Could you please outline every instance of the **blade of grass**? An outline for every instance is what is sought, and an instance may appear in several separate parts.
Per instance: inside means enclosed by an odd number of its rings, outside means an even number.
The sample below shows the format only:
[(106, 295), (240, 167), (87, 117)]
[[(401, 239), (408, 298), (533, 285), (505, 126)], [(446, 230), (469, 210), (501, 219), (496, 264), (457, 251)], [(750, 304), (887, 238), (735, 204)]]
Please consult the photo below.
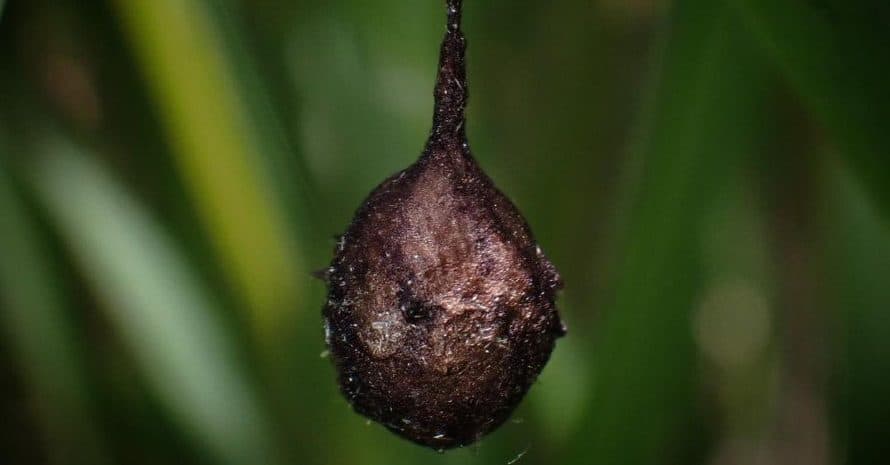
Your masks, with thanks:
[(890, 140), (886, 129), (890, 116), (890, 88), (887, 84), (887, 77), (890, 72), (890, 53), (886, 44), (889, 13), (885, 2), (805, 2), (790, 0), (730, 0), (739, 16), (759, 40), (818, 119), (828, 131), (877, 204), (886, 220), (890, 218)]
[(247, 112), (238, 94), (218, 30), (201, 2), (193, 0), (164, 0), (141, 2), (119, 0), (113, 2), (159, 108), (181, 172), (189, 188), (232, 286), (239, 291), (248, 309), (259, 341), (263, 341), (275, 330), (283, 314), (296, 308), (301, 291), (301, 259), (274, 194), (257, 158), (257, 152), (263, 148), (247, 120)]
[(0, 303), (3, 307), (0, 316), (10, 349), (15, 353), (27, 384), (31, 403), (35, 406), (45, 431), (46, 451), (52, 464), (93, 463), (100, 464), (109, 462), (92, 414), (84, 371), (83, 354), (59, 289), (46, 251), (39, 241), (40, 235), (12, 185), (4, 160), (0, 157), (0, 250), (4, 251), (0, 266)]
[[(302, 257), (310, 263), (321, 263), (327, 260), (328, 247), (316, 247), (330, 236), (319, 231), (318, 213), (313, 207), (318, 190), (301, 155), (295, 129), (298, 125), (300, 105), (294, 103), (297, 99), (286, 64), (286, 49), (289, 43), (288, 37), (268, 22), (260, 22), (251, 29), (247, 17), (256, 14), (263, 14), (262, 9), (233, 0), (203, 0), (214, 23), (229, 62), (232, 78), (243, 101), (243, 106), (259, 149), (258, 160), (262, 161), (265, 173), (278, 193), (281, 205), (285, 206), (284, 213), (303, 246)], [(281, 17), (276, 20), (288, 24), (288, 9), (299, 9), (301, 6), (282, 6), (274, 10), (274, 15)], [(315, 269), (302, 270), (307, 274)]]
[[(268, 403), (275, 405), (274, 416), (281, 444), (289, 448), (285, 452), (290, 457), (306, 460), (304, 444), (293, 442), (292, 437), (315, 433), (317, 426), (306, 422), (307, 411), (318, 407), (309, 407), (299, 400), (306, 387), (305, 361), (294, 338), (303, 337), (316, 344), (310, 351), (314, 355), (321, 350), (323, 339), (318, 320), (318, 305), (323, 299), (321, 282), (316, 282), (312, 289), (304, 288), (299, 284), (310, 281), (309, 262), (319, 267), (329, 259), (330, 237), (319, 224), (309, 201), (314, 189), (294, 140), (290, 139), (282, 124), (283, 116), (287, 108), (296, 113), (293, 96), (272, 85), (275, 81), (289, 83), (290, 76), (278, 74), (286, 71), (284, 50), (289, 42), (282, 37), (274, 45), (257, 43), (258, 35), (247, 30), (245, 17), (263, 8), (235, 0), (193, 0), (194, 6), (205, 19), (215, 38), (214, 46), (221, 58), (221, 66), (225, 66), (232, 96), (239, 101), (239, 117), (251, 141), (253, 169), (262, 177), (271, 194), (275, 194), (270, 200), (288, 227), (289, 235), (300, 248), (300, 260), (291, 264), (298, 274), (290, 284), (298, 289), (301, 302), (286, 302), (277, 308), (282, 313), (275, 316), (275, 337), (264, 337), (259, 346), (262, 357), (258, 371), (262, 380), (263, 393)], [(312, 331), (308, 335), (299, 331), (305, 326)], [(282, 7), (280, 13), (292, 7)], [(260, 25), (265, 33), (267, 25)]]
[(107, 317), (135, 358), (151, 387), (185, 430), (199, 440), (222, 463), (232, 464), (275, 463), (275, 454), (269, 440), (270, 428), (240, 367), (229, 336), (215, 316), (219, 313), (215, 303), (184, 261), (173, 242), (136, 201), (89, 158), (77, 154), (75, 148), (62, 141), (45, 149), (45, 155), (36, 165), (34, 183), (37, 194), (103, 303)]
[(647, 464), (673, 461), (694, 449), (696, 445), (673, 442), (679, 429), (694, 424), (695, 357), (690, 319), (701, 274), (699, 259), (699, 218), (712, 200), (716, 187), (726, 181), (740, 158), (750, 153), (757, 124), (755, 109), (763, 89), (763, 75), (748, 46), (721, 4), (704, 0), (687, 0), (674, 3), (670, 33), (666, 34), (652, 107), (644, 112), (650, 126), (633, 160), (640, 163), (629, 211), (624, 229), (623, 257), (619, 258), (613, 297), (600, 324), (602, 333), (591, 353), (595, 354), (592, 394), (584, 426), (573, 442), (572, 456), (563, 462)]
[(826, 247), (834, 264), (830, 281), (838, 294), (840, 314), (836, 316), (842, 323), (840, 355), (837, 359), (840, 370), (836, 410), (840, 426), (834, 429), (840, 435), (837, 443), (845, 448), (846, 463), (855, 464), (878, 463), (886, 457), (886, 430), (890, 414), (890, 345), (887, 336), (890, 332), (890, 315), (887, 311), (890, 294), (887, 278), (890, 274), (890, 236), (875, 205), (849, 173), (831, 166), (828, 172), (826, 195), (829, 200), (829, 213), (826, 228)]

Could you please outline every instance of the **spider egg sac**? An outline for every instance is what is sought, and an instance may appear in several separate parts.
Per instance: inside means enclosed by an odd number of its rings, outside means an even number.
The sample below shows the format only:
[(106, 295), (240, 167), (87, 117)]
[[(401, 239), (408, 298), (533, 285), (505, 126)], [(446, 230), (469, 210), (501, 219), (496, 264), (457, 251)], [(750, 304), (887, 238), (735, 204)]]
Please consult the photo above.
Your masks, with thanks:
[(328, 299), (323, 311), (327, 341), (343, 394), (356, 411), (409, 440), (438, 450), (469, 445), (502, 424), (520, 402), (549, 359), (556, 340), (566, 333), (553, 301), (562, 285), (558, 272), (542, 252), (520, 212), (481, 169), (469, 151), (464, 127), (467, 92), (464, 57), (466, 44), (460, 28), (461, 1), (448, 0), (448, 28), (442, 45), (436, 86), (433, 128), (424, 152), (414, 164), (383, 182), (370, 194), (338, 242), (331, 266), (327, 269)]

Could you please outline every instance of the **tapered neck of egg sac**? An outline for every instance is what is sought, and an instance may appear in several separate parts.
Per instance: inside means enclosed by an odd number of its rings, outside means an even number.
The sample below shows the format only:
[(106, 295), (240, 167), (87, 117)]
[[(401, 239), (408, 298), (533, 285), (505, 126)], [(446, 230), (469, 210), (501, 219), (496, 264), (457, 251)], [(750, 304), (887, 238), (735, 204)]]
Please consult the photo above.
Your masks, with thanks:
[(462, 152), (466, 151), (465, 118), (465, 109), (468, 98), (465, 59), (466, 41), (461, 30), (462, 0), (447, 0), (447, 24), (446, 33), (441, 46), (439, 66), (434, 94), (435, 100), (433, 126), (425, 156), (444, 151), (453, 152), (457, 151)]

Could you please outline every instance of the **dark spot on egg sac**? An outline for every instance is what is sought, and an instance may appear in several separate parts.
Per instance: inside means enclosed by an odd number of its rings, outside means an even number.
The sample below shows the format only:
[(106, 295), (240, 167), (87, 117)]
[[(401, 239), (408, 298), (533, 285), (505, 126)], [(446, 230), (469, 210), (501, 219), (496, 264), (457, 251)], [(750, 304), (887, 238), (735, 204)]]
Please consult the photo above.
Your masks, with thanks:
[(466, 44), (460, 28), (461, 0), (448, 0), (448, 27), (442, 46), (436, 87), (433, 128), (423, 155), (410, 167), (386, 180), (372, 192), (337, 245), (332, 265), (322, 273), (329, 286), (327, 305), (323, 309), (327, 340), (343, 394), (356, 411), (407, 439), (439, 450), (473, 443), (502, 424), (520, 402), (549, 359), (556, 339), (566, 334), (554, 302), (562, 283), (559, 274), (538, 246), (526, 221), (507, 197), (496, 188), (471, 155), (465, 134), (464, 111), (468, 96), (464, 60)]

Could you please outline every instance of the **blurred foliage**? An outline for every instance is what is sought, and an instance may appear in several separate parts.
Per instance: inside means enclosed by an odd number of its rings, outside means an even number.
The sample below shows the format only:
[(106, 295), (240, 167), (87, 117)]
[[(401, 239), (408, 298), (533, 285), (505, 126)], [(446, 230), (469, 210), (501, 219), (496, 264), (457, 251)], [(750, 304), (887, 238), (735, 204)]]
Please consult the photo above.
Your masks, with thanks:
[(883, 460), (890, 391), (890, 142), (886, 129), (890, 116), (890, 8), (880, 1), (729, 0), (471, 1), (464, 2), (471, 85), (469, 136), (481, 164), (524, 212), (567, 283), (560, 305), (570, 330), (513, 420), (476, 446), (441, 454), (409, 444), (354, 414), (339, 394), (324, 349), (320, 317), (325, 288), (309, 274), (327, 264), (333, 244), (370, 188), (419, 156), (432, 118), (432, 86), (444, 18), (444, 1), (193, 0), (0, 0), (0, 348), (3, 463), (398, 464), (424, 463), (711, 464), (874, 464)]

